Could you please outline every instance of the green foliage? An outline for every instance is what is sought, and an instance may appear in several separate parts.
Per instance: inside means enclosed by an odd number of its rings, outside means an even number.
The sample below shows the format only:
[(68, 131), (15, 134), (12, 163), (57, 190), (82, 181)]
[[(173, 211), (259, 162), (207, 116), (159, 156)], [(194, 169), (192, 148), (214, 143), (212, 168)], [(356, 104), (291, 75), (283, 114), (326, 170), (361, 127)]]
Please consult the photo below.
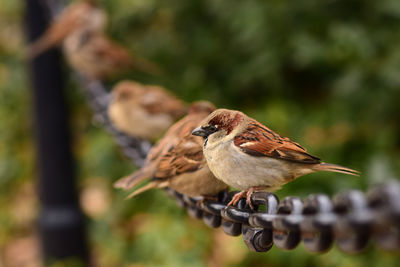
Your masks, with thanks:
[[(186, 101), (201, 99), (211, 100), (219, 107), (240, 109), (282, 134), (303, 144), (313, 154), (320, 156), (325, 161), (344, 165), (362, 171), (362, 176), (358, 178), (335, 174), (314, 174), (293, 181), (278, 192), (278, 196), (297, 195), (302, 196), (318, 192), (331, 194), (351, 188), (365, 189), (372, 184), (399, 176), (400, 170), (400, 48), (400, 35), (398, 28), (400, 21), (400, 2), (395, 0), (369, 1), (353, 0), (319, 1), (313, 0), (285, 1), (172, 0), (127, 0), (107, 1), (100, 1), (110, 15), (109, 35), (129, 48), (132, 52), (156, 62), (163, 70), (162, 75), (152, 76), (132, 71), (121, 77), (165, 86)], [(79, 181), (82, 192), (82, 205), (89, 218), (88, 225), (94, 261), (100, 266), (184, 266), (224, 265), (239, 266), (267, 265), (274, 266), (395, 266), (399, 260), (398, 256), (371, 248), (362, 255), (344, 255), (335, 248), (323, 255), (311, 255), (301, 246), (290, 253), (274, 248), (267, 255), (248, 252), (240, 238), (229, 237), (208, 228), (200, 221), (191, 220), (164, 192), (148, 192), (132, 200), (124, 201), (125, 194), (112, 188), (113, 181), (135, 169), (123, 156), (111, 138), (101, 129), (91, 124), (91, 116), (77, 85), (70, 81), (68, 85), (68, 101), (70, 105), (75, 154), (78, 160)], [(0, 0), (0, 153), (0, 248), (3, 253), (18, 237), (31, 236), (36, 204), (33, 189), (35, 172), (29, 83), (23, 58), (22, 2)], [(30, 211), (25, 219), (20, 220), (20, 208)]]

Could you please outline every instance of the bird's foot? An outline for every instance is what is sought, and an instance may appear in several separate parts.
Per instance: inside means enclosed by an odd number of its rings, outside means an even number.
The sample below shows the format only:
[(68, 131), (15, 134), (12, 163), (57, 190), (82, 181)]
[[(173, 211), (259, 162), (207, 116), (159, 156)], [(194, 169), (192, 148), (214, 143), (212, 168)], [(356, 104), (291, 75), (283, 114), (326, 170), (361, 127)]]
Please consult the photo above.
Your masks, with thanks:
[(252, 187), (247, 191), (246, 198), (246, 203), (250, 206), (251, 210), (254, 210), (255, 209), (252, 203), (251, 198), (252, 194), (254, 193), (257, 188), (256, 187)]
[(253, 211), (255, 208), (253, 204), (252, 203), (251, 198), (252, 194), (258, 190), (260, 190), (260, 187), (252, 187), (247, 190), (242, 191), (234, 195), (232, 199), (227, 205), (229, 206), (233, 205), (237, 205), (237, 204), (241, 198), (246, 198), (246, 202)]
[(245, 191), (242, 191), (234, 195), (232, 199), (227, 205), (228, 206), (236, 206), (240, 199), (242, 198), (246, 198), (247, 194), (247, 190), (243, 190)]

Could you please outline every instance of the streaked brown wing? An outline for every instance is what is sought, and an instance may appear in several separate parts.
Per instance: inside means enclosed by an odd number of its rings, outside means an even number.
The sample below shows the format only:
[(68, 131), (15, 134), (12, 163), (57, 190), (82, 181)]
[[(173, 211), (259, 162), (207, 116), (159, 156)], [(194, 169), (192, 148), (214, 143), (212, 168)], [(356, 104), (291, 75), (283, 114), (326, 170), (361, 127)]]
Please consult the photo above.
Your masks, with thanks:
[(313, 164), (320, 163), (320, 159), (307, 153), (306, 149), (301, 146), (297, 143), (285, 137), (282, 137), (265, 126), (254, 120), (242, 134), (238, 135), (234, 138), (234, 144), (247, 154), (254, 156), (266, 156), (303, 163), (308, 163)]
[(201, 138), (193, 135), (189, 135), (184, 138), (170, 151), (166, 155), (162, 157), (158, 166), (155, 178), (160, 179), (164, 179), (184, 173), (189, 172), (193, 172), (204, 166), (205, 162), (202, 149), (202, 144), (203, 142)]
[[(171, 126), (162, 139), (150, 150), (146, 159), (145, 166), (141, 169), (145, 170), (150, 169), (153, 174), (153, 176), (159, 176), (163, 178), (170, 177), (171, 173), (181, 173), (190, 169), (199, 168), (195, 166), (197, 163), (199, 155), (203, 158), (202, 149), (202, 139), (191, 139), (191, 132), (210, 112), (198, 112), (189, 114)], [(173, 162), (173, 171), (166, 171), (168, 161), (172, 161), (172, 156), (164, 157), (167, 154), (171, 153), (171, 151), (185, 151), (178, 153), (182, 153), (186, 156), (178, 159)], [(132, 175), (127, 178), (122, 178), (123, 180), (117, 182), (116, 186), (124, 188), (129, 187), (129, 185), (135, 184), (136, 175)], [(176, 150), (176, 146), (182, 143), (183, 138), (190, 138), (187, 146), (181, 145)], [(157, 170), (159, 165), (162, 165), (163, 171)], [(192, 140), (199, 142), (201, 142), (196, 145)], [(201, 154), (198, 153), (198, 147), (199, 145)], [(183, 163), (189, 163), (187, 166)], [(161, 160), (164, 163), (160, 164)]]
[(147, 155), (145, 164), (141, 169), (132, 174), (117, 181), (115, 184), (116, 187), (128, 189), (140, 182), (146, 178), (152, 178), (157, 170), (158, 166), (163, 158), (163, 155), (165, 155), (171, 151), (181, 141), (184, 136), (189, 135), (196, 126), (199, 121), (207, 115), (201, 116), (200, 117), (196, 114), (190, 114), (176, 123), (170, 128), (162, 139), (155, 145), (152, 148)]
[(103, 33), (93, 32), (92, 40), (89, 41), (93, 44), (93, 48), (97, 57), (99, 57), (98, 61), (101, 65), (107, 63), (114, 67), (121, 66), (119, 67), (124, 67), (128, 66), (132, 64), (131, 56), (130, 55), (125, 48), (115, 43), (102, 34)]
[(149, 161), (153, 161), (156, 158), (161, 156), (165, 154), (176, 146), (183, 137), (190, 134), (191, 132), (201, 120), (201, 118), (195, 115), (188, 115), (171, 126), (168, 130), (164, 136), (150, 151), (147, 158)]
[(181, 101), (176, 97), (165, 89), (159, 86), (147, 85), (147, 90), (139, 103), (144, 107), (151, 113), (156, 114), (163, 113), (168, 114), (174, 117), (178, 117), (183, 115), (186, 110), (185, 106), (182, 101)]

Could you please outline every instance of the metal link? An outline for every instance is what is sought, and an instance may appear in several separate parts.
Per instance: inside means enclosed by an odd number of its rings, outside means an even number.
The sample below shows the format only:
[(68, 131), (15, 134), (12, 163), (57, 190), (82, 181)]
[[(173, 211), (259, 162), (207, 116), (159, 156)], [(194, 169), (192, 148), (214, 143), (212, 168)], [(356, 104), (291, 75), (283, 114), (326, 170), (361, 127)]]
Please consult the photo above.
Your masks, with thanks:
[(282, 249), (289, 250), (294, 249), (299, 243), (301, 239), (300, 230), (300, 223), (302, 219), (301, 213), (303, 205), (301, 199), (296, 197), (291, 198), (286, 196), (279, 205), (277, 215), (287, 215), (285, 216), (278, 216), (274, 219), (272, 223), (274, 231), (273, 232), (273, 240), (276, 246)]
[(221, 217), (219, 216), (214, 215), (210, 213), (204, 212), (203, 215), (203, 220), (206, 225), (212, 228), (217, 228), (221, 226)]
[(243, 239), (249, 250), (256, 252), (265, 252), (271, 249), (273, 245), (271, 231), (266, 231), (262, 229), (253, 228), (248, 225), (242, 225), (242, 231)]
[(251, 200), (253, 204), (258, 208), (262, 205), (266, 207), (266, 213), (253, 213), (249, 218), (249, 224), (254, 227), (243, 227), (242, 232), (243, 238), (245, 243), (251, 251), (260, 252), (265, 252), (272, 248), (273, 244), (273, 233), (272, 220), (268, 221), (268, 225), (257, 225), (257, 221), (261, 221), (257, 215), (272, 215), (276, 214), (279, 201), (275, 195), (271, 193), (263, 192), (256, 192), (251, 196)]
[(396, 182), (390, 182), (386, 184), (371, 190), (368, 195), (368, 207), (377, 215), (374, 216), (373, 233), (374, 239), (380, 247), (386, 250), (393, 251), (399, 249), (400, 245), (400, 183)]
[(303, 213), (304, 218), (300, 225), (300, 227), (302, 234), (302, 239), (304, 243), (305, 248), (311, 252), (323, 252), (327, 250), (332, 246), (333, 240), (333, 232), (332, 225), (336, 217), (337, 216), (332, 216), (333, 205), (327, 195), (318, 194), (316, 195), (311, 195), (304, 201), (302, 215)]
[(226, 206), (225, 208), (221, 210), (221, 216), (226, 220), (227, 220), (238, 223), (247, 224), (248, 224), (248, 220), (253, 211), (249, 209), (240, 208), (236, 208), (232, 206)]
[[(247, 214), (245, 209), (244, 209), (246, 205), (245, 200), (241, 199), (238, 204), (236, 209), (236, 207), (229, 207), (225, 206), (221, 211), (222, 221), (221, 226), (224, 232), (229, 235), (236, 236), (240, 235), (242, 232), (242, 223), (246, 224), (248, 219), (249, 213), (252, 210), (247, 209)], [(233, 193), (238, 193), (234, 191), (235, 192), (230, 192), (233, 197)]]
[(338, 213), (338, 217), (334, 226), (334, 230), (336, 237), (338, 246), (341, 250), (352, 253), (358, 252), (362, 250), (367, 246), (370, 236), (370, 230), (372, 219), (373, 218), (371, 213), (367, 208), (367, 202), (365, 196), (359, 191), (354, 190), (349, 192), (337, 195), (334, 199), (333, 203), (335, 212)]
[[(203, 211), (203, 220), (209, 227), (216, 228), (220, 226), (221, 226), (222, 221), (221, 216), (221, 210), (227, 206), (224, 203), (212, 201), (208, 201), (207, 204), (203, 201), (200, 202), (200, 207)], [(226, 192), (225, 191), (222, 198), (218, 198), (222, 201), (225, 197), (226, 199)]]

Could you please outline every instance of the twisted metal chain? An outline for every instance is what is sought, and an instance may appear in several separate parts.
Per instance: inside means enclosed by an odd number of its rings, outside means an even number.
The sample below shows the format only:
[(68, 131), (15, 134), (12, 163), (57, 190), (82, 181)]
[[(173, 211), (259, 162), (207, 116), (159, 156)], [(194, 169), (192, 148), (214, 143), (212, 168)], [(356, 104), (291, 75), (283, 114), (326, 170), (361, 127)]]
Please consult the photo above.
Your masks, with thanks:
[[(250, 250), (258, 252), (269, 251), (274, 243), (279, 249), (290, 250), (296, 248), (302, 240), (305, 247), (309, 252), (326, 252), (336, 242), (340, 250), (347, 253), (354, 253), (359, 252), (366, 248), (370, 241), (374, 241), (382, 249), (390, 251), (400, 250), (400, 183), (396, 181), (390, 181), (371, 190), (366, 195), (358, 190), (354, 190), (336, 195), (332, 200), (328, 196), (321, 194), (310, 195), (304, 201), (297, 197), (286, 197), (280, 202), (274, 194), (265, 192), (254, 193), (250, 201), (257, 207), (254, 211), (249, 209), (244, 199), (239, 202), (238, 207), (226, 206), (235, 192), (222, 193), (217, 201), (206, 201), (198, 202), (198, 199), (191, 198), (170, 190), (169, 193), (175, 197), (180, 205), (186, 208), (191, 216), (202, 220), (209, 226), (215, 228), (221, 226), (226, 234), (234, 236), (243, 235), (243, 240)], [(258, 211), (259, 207), (264, 206), (266, 211)]]
[[(275, 194), (264, 192), (256, 192), (250, 198), (256, 210), (251, 210), (246, 204), (244, 199), (239, 201), (237, 207), (226, 206), (236, 192), (220, 192), (217, 201), (212, 201), (189, 197), (181, 194), (171, 189), (167, 189), (168, 193), (176, 199), (178, 204), (187, 210), (190, 216), (204, 221), (207, 226), (214, 228), (221, 227), (226, 234), (238, 237), (241, 233), (244, 241), (250, 250), (258, 252), (266, 252), (274, 245), (281, 249), (290, 250), (296, 248), (302, 240), (305, 247), (309, 252), (323, 252), (329, 250), (335, 241), (342, 252), (352, 253), (359, 252), (366, 248), (370, 241), (374, 241), (380, 248), (390, 251), (400, 250), (400, 181), (390, 181), (370, 190), (366, 195), (358, 190), (354, 190), (336, 195), (332, 200), (324, 194), (313, 194), (302, 200), (297, 197), (286, 197), (280, 202)], [(117, 144), (121, 147), (123, 152), (138, 166), (142, 166), (151, 145), (148, 141), (130, 137), (116, 130), (108, 118), (107, 109), (110, 98), (108, 91), (101, 82), (86, 79), (83, 75), (78, 75), (78, 79), (90, 105), (94, 112), (95, 121), (101, 123), (114, 137)], [(56, 14), (55, 9), (59, 10), (59, 5), (49, 5), (52, 15)], [(260, 210), (264, 205), (265, 211)]]

